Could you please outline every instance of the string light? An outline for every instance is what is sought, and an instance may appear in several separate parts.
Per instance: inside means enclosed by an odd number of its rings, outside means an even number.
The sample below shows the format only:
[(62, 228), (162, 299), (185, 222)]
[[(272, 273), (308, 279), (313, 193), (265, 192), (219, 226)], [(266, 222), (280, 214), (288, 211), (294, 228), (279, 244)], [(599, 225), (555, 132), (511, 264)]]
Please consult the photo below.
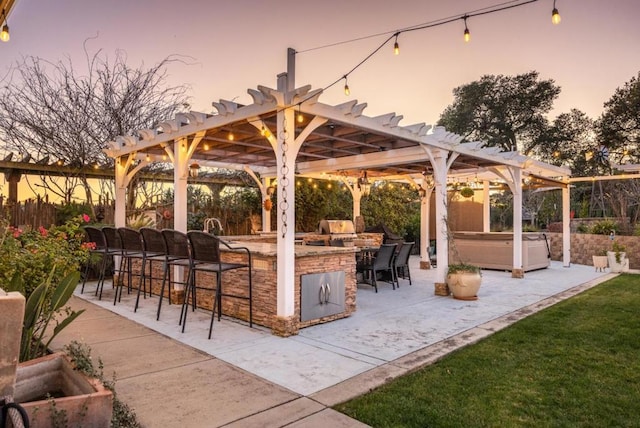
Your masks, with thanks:
[(0, 21), (0, 23), (4, 21), (4, 24), (0, 33), (0, 40), (4, 42), (8, 42), (10, 39), (9, 27), (6, 21), (7, 18), (5, 9), (3, 9), (2, 12), (2, 16), (4, 19)]
[(262, 136), (266, 136), (266, 129), (264, 125), (262, 125), (261, 130), (261, 134)]
[(166, 153), (162, 155), (162, 157), (163, 161), (167, 161), (168, 159), (168, 157)]
[(232, 131), (229, 131), (228, 135), (227, 137), (229, 141), (234, 141), (235, 137)]
[(320, 46), (294, 52), (297, 54), (313, 51), (380, 36), (390, 34), (383, 42), (350, 70), (341, 77), (322, 88), (325, 91), (337, 84), (342, 80), (345, 80), (344, 90), (345, 95), (349, 95), (350, 91), (347, 80), (348, 76), (364, 64), (370, 59), (389, 42), (394, 38), (394, 53), (399, 54), (399, 47), (397, 40), (399, 35), (406, 32), (417, 31), (444, 25), (463, 19), (465, 23), (464, 42), (470, 42), (470, 33), (466, 22), (468, 18), (495, 13), (537, 2), (539, 0), (511, 0), (497, 4), (474, 10), (462, 16), (452, 16), (405, 28), (391, 33), (387, 32), (379, 33), (357, 38)]
[(209, 144), (207, 143), (206, 142), (203, 146), (203, 149), (206, 151), (208, 151), (210, 148)]
[(561, 20), (560, 14), (559, 14), (558, 10), (555, 5), (556, 1), (554, 0), (554, 3), (552, 13), (552, 22), (555, 26), (556, 25), (560, 24)]
[(400, 50), (398, 42), (398, 37), (399, 33), (396, 33), (395, 35), (394, 50), (394, 54), (399, 56)]
[(298, 123), (303, 123), (304, 121), (304, 117), (300, 111), (300, 105), (298, 105), (298, 109), (297, 120)]
[(147, 153), (145, 158), (146, 162), (150, 162), (151, 160), (150, 154), (148, 153)]
[(470, 41), (471, 37), (470, 32), (467, 26), (467, 20), (468, 16), (465, 15), (463, 18), (464, 20), (465, 29), (464, 30), (464, 36), (463, 34), (464, 41), (468, 43)]

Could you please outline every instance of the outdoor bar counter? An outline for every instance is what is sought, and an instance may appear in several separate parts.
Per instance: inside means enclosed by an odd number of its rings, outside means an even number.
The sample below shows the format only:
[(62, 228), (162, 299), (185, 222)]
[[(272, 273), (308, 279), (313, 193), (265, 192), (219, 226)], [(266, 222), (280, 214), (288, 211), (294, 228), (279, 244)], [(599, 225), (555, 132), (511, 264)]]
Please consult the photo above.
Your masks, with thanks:
[[(451, 264), (461, 261), (479, 266), (482, 268), (512, 271), (513, 267), (513, 232), (453, 232), (453, 242), (449, 247)], [(548, 267), (550, 263), (549, 254), (546, 237), (543, 233), (528, 232), (522, 234), (522, 268), (524, 272)]]
[[(275, 334), (286, 336), (296, 334), (300, 328), (349, 316), (356, 309), (356, 276), (355, 247), (339, 247), (295, 245), (295, 319), (286, 323), (277, 322), (277, 248), (275, 243), (267, 242), (255, 242), (257, 237), (225, 236), (223, 239), (233, 247), (247, 247), (251, 253), (253, 269), (253, 322), (272, 329)], [(223, 293), (246, 295), (248, 280), (247, 268), (226, 272), (222, 276)], [(222, 314), (248, 321), (248, 301), (239, 299), (222, 297)], [(246, 252), (230, 250), (221, 245), (221, 261), (246, 261)], [(213, 292), (204, 290), (197, 295), (198, 305), (210, 310), (212, 305)], [(215, 276), (204, 273), (198, 273), (197, 283), (209, 286), (215, 283)]]

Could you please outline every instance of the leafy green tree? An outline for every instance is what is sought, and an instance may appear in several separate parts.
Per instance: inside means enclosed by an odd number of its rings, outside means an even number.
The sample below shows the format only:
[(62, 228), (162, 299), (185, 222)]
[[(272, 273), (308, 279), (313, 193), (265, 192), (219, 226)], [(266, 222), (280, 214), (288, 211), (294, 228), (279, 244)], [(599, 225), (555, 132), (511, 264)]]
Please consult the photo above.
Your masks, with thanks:
[(638, 150), (640, 142), (640, 73), (626, 82), (622, 88), (617, 88), (612, 96), (604, 105), (605, 109), (597, 124), (598, 138), (599, 142), (608, 148), (611, 162), (620, 164), (626, 161), (633, 163), (640, 163), (640, 154)]
[(540, 144), (530, 153), (541, 160), (556, 165), (565, 165), (572, 169), (572, 175), (582, 176), (599, 175), (607, 168), (594, 153), (598, 146), (595, 142), (595, 122), (580, 110), (573, 109), (568, 113), (561, 113), (554, 121), (541, 135), (541, 139), (546, 144)]
[(363, 198), (361, 204), (361, 212), (364, 218), (366, 227), (371, 227), (383, 223), (392, 231), (400, 236), (404, 236), (409, 232), (416, 233), (415, 228), (411, 225), (415, 223), (416, 215), (419, 220), (420, 208), (420, 204), (418, 195), (416, 190), (406, 184), (375, 182), (368, 197)]
[(541, 138), (548, 126), (546, 115), (551, 109), (554, 101), (560, 93), (560, 89), (553, 80), (540, 80), (538, 72), (532, 71), (518, 76), (484, 75), (480, 80), (455, 88), (453, 92), (455, 99), (453, 104), (449, 105), (442, 114), (438, 124), (463, 136), (466, 140), (485, 141), (487, 145), (500, 147), (505, 151), (516, 149), (527, 155), (543, 142)]

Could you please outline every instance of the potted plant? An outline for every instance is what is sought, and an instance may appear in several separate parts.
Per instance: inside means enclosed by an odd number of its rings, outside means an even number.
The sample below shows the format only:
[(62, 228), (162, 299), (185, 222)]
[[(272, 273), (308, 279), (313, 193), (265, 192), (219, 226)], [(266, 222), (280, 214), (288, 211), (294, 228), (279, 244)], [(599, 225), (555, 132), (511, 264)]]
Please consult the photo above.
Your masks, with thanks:
[(616, 241), (614, 241), (612, 246), (612, 250), (607, 252), (608, 263), (611, 271), (613, 273), (627, 272), (629, 269), (629, 261), (626, 257), (626, 247)]
[(594, 268), (597, 271), (603, 272), (608, 266), (608, 261), (607, 252), (606, 250), (602, 250), (597, 254), (592, 256)]
[(454, 264), (449, 264), (447, 272), (446, 282), (454, 298), (461, 300), (477, 300), (477, 294), (481, 284), (481, 271), (480, 267), (466, 263), (458, 263)]

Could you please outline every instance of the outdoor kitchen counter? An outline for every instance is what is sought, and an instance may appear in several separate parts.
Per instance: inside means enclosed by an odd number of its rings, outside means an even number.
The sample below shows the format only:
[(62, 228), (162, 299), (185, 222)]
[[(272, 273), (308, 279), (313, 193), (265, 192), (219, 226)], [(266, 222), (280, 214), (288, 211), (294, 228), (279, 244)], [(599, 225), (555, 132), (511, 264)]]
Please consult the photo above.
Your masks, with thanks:
[[(277, 245), (272, 243), (244, 241), (234, 238), (231, 240), (226, 240), (225, 237), (220, 237), (232, 247), (246, 247), (252, 254), (252, 256), (256, 256), (275, 257), (277, 254)], [(337, 253), (355, 253), (359, 249), (353, 246), (349, 247), (314, 246), (311, 245), (295, 245), (295, 257), (320, 256)], [(227, 248), (223, 245), (221, 247), (221, 251), (228, 251), (233, 252), (240, 251)]]
[[(348, 316), (356, 310), (356, 266), (355, 255), (357, 247), (342, 247), (295, 245), (295, 312), (292, 317), (285, 319), (277, 316), (277, 245), (273, 243), (244, 240), (244, 236), (223, 236), (222, 239), (232, 247), (245, 247), (251, 252), (252, 262), (253, 304), (253, 322), (272, 329), (275, 334), (286, 336), (297, 334), (300, 328), (331, 321)], [(248, 272), (245, 268), (226, 272), (222, 276), (224, 293), (241, 294), (247, 290)], [(224, 314), (248, 321), (248, 303), (241, 300), (223, 297), (222, 308)], [(222, 261), (235, 262), (246, 262), (246, 252), (239, 249), (228, 249), (220, 245)], [(210, 292), (203, 292), (197, 299), (199, 305), (211, 310), (212, 301)], [(214, 283), (215, 277), (211, 276), (206, 282)], [(329, 284), (330, 293), (326, 293), (323, 288)], [(319, 302), (320, 296), (331, 301)]]

